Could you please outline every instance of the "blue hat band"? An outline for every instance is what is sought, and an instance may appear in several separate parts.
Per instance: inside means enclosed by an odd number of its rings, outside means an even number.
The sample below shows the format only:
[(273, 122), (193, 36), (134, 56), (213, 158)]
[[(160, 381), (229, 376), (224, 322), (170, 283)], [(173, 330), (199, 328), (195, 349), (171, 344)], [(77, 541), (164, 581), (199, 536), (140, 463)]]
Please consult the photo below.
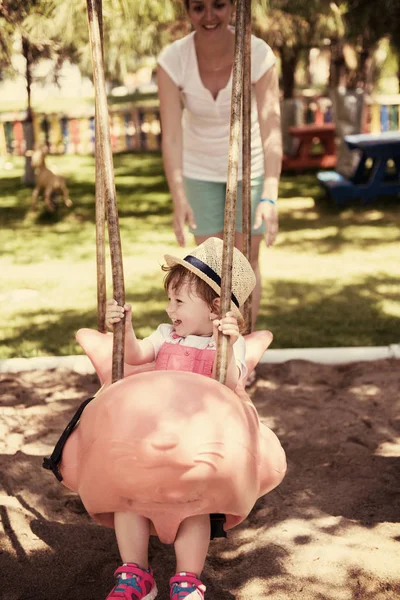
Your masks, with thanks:
[[(187, 255), (183, 260), (200, 271), (209, 278), (213, 281), (221, 288), (221, 277), (212, 269), (205, 263), (199, 259), (191, 255)], [(231, 299), (237, 308), (239, 308), (239, 303), (236, 297), (232, 291), (231, 295)]]

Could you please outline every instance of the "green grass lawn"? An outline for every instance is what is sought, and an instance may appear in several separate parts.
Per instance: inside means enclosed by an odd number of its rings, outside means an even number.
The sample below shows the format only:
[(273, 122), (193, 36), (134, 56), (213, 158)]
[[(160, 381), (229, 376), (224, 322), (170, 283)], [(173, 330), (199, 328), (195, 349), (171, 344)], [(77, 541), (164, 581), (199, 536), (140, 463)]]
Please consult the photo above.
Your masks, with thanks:
[[(34, 112), (38, 113), (47, 114), (55, 113), (60, 114), (74, 115), (85, 114), (92, 111), (94, 115), (94, 95), (89, 97), (62, 98), (49, 96), (44, 100), (34, 102), (33, 107)], [(136, 93), (138, 92), (119, 97), (110, 95), (107, 99), (107, 104), (115, 109), (119, 107), (122, 109), (127, 108), (132, 108), (134, 105), (139, 106), (158, 107), (158, 97), (156, 93)], [(0, 100), (0, 113), (5, 112), (25, 111), (27, 107), (27, 101), (25, 97), (21, 97), (6, 101)]]
[[(262, 248), (263, 299), (257, 327), (270, 329), (274, 334), (273, 348), (378, 345), (397, 343), (400, 338), (400, 262), (399, 258), (400, 214), (399, 204), (380, 202), (370, 207), (348, 209), (339, 213), (316, 207), (314, 200), (323, 198), (314, 174), (295, 175), (284, 174), (280, 189), (280, 234), (274, 249)], [(0, 358), (74, 354), (82, 352), (75, 341), (75, 331), (81, 327), (96, 327), (96, 285), (94, 203), (94, 159), (86, 156), (49, 157), (49, 162), (66, 176), (74, 205), (70, 210), (61, 205), (54, 215), (31, 211), (31, 190), (21, 185), (22, 159), (13, 157), (14, 169), (0, 171), (0, 296), (2, 311), (0, 334)], [(185, 253), (176, 246), (171, 228), (171, 204), (159, 154), (124, 154), (116, 156), (114, 160), (124, 265), (126, 297), (134, 306), (134, 324), (139, 337), (145, 336), (165, 318), (165, 303), (160, 266), (164, 253)], [(107, 282), (110, 297), (112, 293), (110, 269)]]

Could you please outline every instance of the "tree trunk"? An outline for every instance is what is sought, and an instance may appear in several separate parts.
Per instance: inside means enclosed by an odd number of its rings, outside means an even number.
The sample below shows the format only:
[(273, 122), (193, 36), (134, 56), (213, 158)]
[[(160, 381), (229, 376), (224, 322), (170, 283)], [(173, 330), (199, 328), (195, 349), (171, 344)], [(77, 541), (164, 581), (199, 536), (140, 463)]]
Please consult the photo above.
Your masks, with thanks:
[(337, 144), (337, 163), (336, 170), (345, 177), (350, 177), (353, 173), (356, 165), (359, 159), (357, 152), (351, 151), (348, 148), (344, 138), (347, 135), (357, 134), (361, 132), (362, 116), (365, 93), (361, 90), (348, 90), (342, 87), (330, 90), (334, 120), (336, 126)]
[(31, 162), (31, 153), (34, 147), (35, 140), (34, 139), (33, 118), (31, 102), (31, 95), (32, 73), (31, 74), (32, 62), (31, 46), (27, 36), (22, 36), (22, 49), (26, 62), (26, 77), (27, 99), (27, 115), (23, 125), (25, 144), (25, 166), (23, 178), (23, 183), (28, 186), (33, 186), (35, 182), (34, 171)]
[(286, 98), (281, 101), (281, 125), (283, 149), (284, 154), (290, 156), (295, 154), (297, 149), (297, 142), (289, 132), (289, 127), (303, 125), (304, 121), (303, 116), (303, 108), (301, 99), (293, 98)]
[(331, 47), (331, 57), (329, 87), (329, 92), (332, 102), (332, 108), (334, 120), (336, 126), (337, 146), (337, 163), (336, 170), (345, 177), (351, 177), (359, 160), (359, 153), (349, 150), (344, 139), (347, 135), (357, 134), (361, 133), (362, 123), (362, 116), (364, 108), (368, 52), (364, 50), (358, 60), (357, 69), (350, 69), (346, 62), (343, 50), (343, 41), (335, 40)]
[(400, 93), (400, 48), (398, 48), (396, 53), (397, 59), (397, 64), (398, 68), (397, 70), (398, 88), (398, 93)]
[(283, 92), (283, 99), (281, 103), (281, 108), (282, 118), (281, 123), (283, 147), (284, 154), (289, 155), (293, 154), (295, 150), (293, 137), (288, 132), (289, 127), (301, 124), (302, 119), (301, 112), (302, 114), (301, 101), (294, 98), (295, 82), (295, 72), (300, 53), (294, 49), (288, 50), (283, 47), (279, 49), (281, 60), (282, 86)]
[(295, 73), (297, 65), (299, 58), (299, 49), (295, 48), (289, 50), (283, 47), (279, 49), (281, 60), (282, 82), (283, 96), (285, 99), (294, 98), (295, 80)]

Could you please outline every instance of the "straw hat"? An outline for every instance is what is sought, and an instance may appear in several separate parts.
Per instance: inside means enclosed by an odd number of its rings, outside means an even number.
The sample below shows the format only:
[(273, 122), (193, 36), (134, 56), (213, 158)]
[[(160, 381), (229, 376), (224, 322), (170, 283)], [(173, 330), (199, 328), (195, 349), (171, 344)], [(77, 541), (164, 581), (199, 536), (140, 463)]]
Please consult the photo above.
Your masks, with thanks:
[[(163, 256), (170, 267), (179, 264), (191, 271), (206, 282), (220, 297), (221, 293), (222, 259), (223, 251), (223, 242), (220, 238), (211, 237), (197, 247), (183, 259), (169, 255)], [(231, 310), (237, 314), (240, 313), (239, 309), (244, 303), (251, 293), (255, 286), (256, 280), (254, 272), (249, 262), (237, 248), (233, 248), (233, 253), (232, 276), (232, 295)]]

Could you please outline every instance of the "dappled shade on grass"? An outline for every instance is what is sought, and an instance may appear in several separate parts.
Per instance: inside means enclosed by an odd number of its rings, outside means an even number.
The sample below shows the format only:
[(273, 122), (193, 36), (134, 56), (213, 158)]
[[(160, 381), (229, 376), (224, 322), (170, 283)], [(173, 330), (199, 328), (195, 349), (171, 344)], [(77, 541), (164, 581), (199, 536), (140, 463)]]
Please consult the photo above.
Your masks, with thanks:
[[(261, 248), (261, 271), (263, 279), (263, 297), (257, 327), (271, 330), (274, 334), (273, 348), (334, 346), (383, 345), (399, 342), (400, 334), (400, 294), (396, 284), (400, 279), (400, 263), (398, 259), (400, 208), (398, 204), (378, 202), (368, 207), (352, 207), (340, 212), (325, 211), (315, 202), (322, 194), (314, 173), (300, 175), (284, 174), (280, 186), (280, 233), (273, 249)], [(12, 157), (15, 167), (12, 171), (0, 171), (0, 233), (1, 245), (0, 268), (0, 298), (3, 308), (3, 325), (0, 334), (0, 358), (43, 355), (64, 355), (82, 351), (73, 338), (80, 327), (96, 327), (96, 299), (94, 165), (93, 156), (49, 156), (49, 166), (55, 165), (66, 178), (74, 204), (69, 210), (61, 205), (51, 216), (42, 207), (37, 214), (31, 211), (31, 189), (21, 184), (23, 158)], [(164, 175), (161, 156), (156, 153), (126, 153), (114, 156), (114, 162), (127, 300), (134, 305), (134, 325), (140, 338), (146, 335), (166, 318), (161, 266), (165, 252), (182, 255), (186, 251), (177, 248), (172, 229), (172, 205)], [(108, 297), (112, 295), (111, 275), (107, 272)]]

